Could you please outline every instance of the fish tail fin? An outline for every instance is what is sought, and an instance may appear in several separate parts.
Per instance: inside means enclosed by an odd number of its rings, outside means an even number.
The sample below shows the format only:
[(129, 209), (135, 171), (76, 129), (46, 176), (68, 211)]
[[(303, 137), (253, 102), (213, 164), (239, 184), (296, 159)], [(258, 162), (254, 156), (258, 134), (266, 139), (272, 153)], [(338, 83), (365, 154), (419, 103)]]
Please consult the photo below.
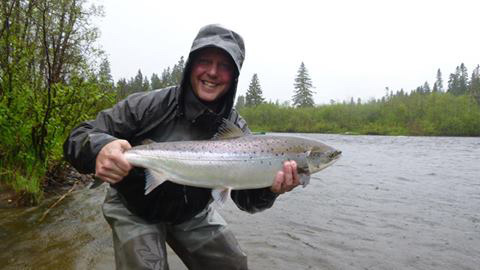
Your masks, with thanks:
[(165, 174), (162, 172), (157, 170), (147, 169), (145, 173), (146, 178), (145, 191), (145, 195), (147, 195), (157, 187), (166, 181), (167, 181)]
[(212, 189), (212, 197), (214, 202), (213, 202), (218, 209), (222, 208), (224, 204), (225, 204), (229, 197), (231, 192), (231, 188), (227, 188), (221, 189), (222, 188)]

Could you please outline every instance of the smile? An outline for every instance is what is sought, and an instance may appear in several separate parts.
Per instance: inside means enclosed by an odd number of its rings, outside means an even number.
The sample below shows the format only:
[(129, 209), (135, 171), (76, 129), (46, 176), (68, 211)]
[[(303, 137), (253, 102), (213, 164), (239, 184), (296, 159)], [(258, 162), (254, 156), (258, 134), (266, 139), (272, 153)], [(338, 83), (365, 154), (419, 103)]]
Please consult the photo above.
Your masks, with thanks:
[(203, 84), (208, 87), (214, 88), (215, 87), (219, 85), (214, 83), (213, 83), (203, 80), (202, 79), (202, 84)]

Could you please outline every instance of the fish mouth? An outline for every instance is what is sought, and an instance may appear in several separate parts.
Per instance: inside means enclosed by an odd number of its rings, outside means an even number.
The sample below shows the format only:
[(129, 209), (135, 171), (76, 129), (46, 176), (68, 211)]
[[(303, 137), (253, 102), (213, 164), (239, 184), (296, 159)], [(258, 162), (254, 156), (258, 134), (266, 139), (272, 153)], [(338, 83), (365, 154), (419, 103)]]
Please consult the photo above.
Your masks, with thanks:
[(334, 160), (340, 158), (342, 154), (342, 151), (336, 150), (328, 154), (328, 158), (331, 158), (329, 159)]
[(341, 157), (342, 151), (341, 151), (334, 149), (332, 150), (322, 154), (321, 152), (315, 153), (313, 153), (313, 155), (308, 163), (309, 170), (312, 174), (316, 172), (320, 171), (330, 166), (337, 161)]

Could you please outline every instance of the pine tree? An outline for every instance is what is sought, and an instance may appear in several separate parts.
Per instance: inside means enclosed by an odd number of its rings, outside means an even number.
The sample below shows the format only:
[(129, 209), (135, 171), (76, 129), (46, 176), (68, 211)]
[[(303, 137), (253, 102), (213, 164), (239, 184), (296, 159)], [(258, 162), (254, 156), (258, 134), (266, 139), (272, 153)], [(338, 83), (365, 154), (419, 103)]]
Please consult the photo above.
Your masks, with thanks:
[(256, 106), (261, 104), (265, 102), (265, 100), (263, 96), (259, 80), (257, 75), (256, 72), (253, 76), (246, 94), (245, 101), (245, 105), (248, 107)]
[(460, 68), (459, 87), (460, 87), (459, 92), (460, 95), (466, 94), (468, 89), (468, 72), (466, 67), (463, 62), (462, 64), (461, 62)]
[(442, 74), (440, 69), (437, 70), (436, 82), (434, 84), (433, 88), (433, 92), (442, 92), (443, 90), (443, 83)]
[(469, 89), (469, 93), (473, 96), (474, 96), (478, 104), (480, 105), (480, 65), (476, 65), (478, 66), (473, 70), (470, 82)]
[(126, 97), (128, 94), (129, 93), (128, 84), (125, 78), (121, 78), (117, 83), (115, 88), (116, 88), (117, 97), (117, 101), (118, 101)]
[(243, 108), (244, 106), (245, 108), (245, 97), (243, 95), (240, 95), (237, 97), (237, 101), (235, 105), (236, 110), (239, 110)]
[(139, 69), (136, 76), (131, 80), (131, 89), (135, 92), (142, 91), (143, 89), (144, 80), (143, 79), (143, 75), (140, 69)]
[(153, 73), (151, 77), (151, 89), (159, 89), (163, 88), (162, 82), (161, 81), (159, 77), (156, 73)]
[(173, 85), (179, 85), (181, 82), (182, 77), (185, 66), (185, 62), (183, 56), (181, 56), (181, 57), (177, 64), (175, 64), (171, 72), (170, 80), (171, 78), (170, 84)]
[(150, 83), (146, 75), (144, 78), (144, 80), (142, 86), (142, 91), (146, 91), (150, 90)]
[(112, 79), (110, 64), (107, 58), (104, 58), (101, 63), (99, 68), (98, 77), (100, 81), (100, 82), (105, 83), (113, 84), (113, 77)]
[(296, 76), (294, 86), (295, 90), (295, 94), (293, 98), (293, 106), (298, 107), (313, 107), (314, 105), (313, 96), (312, 98), (314, 92), (311, 90), (313, 87), (312, 82), (304, 63), (302, 62), (298, 71), (297, 78)]
[(448, 92), (454, 95), (459, 95), (460, 93), (460, 68), (458, 65), (456, 68), (456, 72), (450, 74), (448, 84), (448, 88), (447, 92)]
[(99, 69), (98, 75), (97, 75), (100, 88), (105, 92), (110, 92), (114, 89), (114, 84), (113, 79), (111, 73), (110, 64), (107, 58), (104, 58), (100, 64)]
[(429, 94), (431, 90), (430, 91), (430, 86), (428, 82), (429, 81), (426, 81), (423, 86), (423, 89), (424, 93)]

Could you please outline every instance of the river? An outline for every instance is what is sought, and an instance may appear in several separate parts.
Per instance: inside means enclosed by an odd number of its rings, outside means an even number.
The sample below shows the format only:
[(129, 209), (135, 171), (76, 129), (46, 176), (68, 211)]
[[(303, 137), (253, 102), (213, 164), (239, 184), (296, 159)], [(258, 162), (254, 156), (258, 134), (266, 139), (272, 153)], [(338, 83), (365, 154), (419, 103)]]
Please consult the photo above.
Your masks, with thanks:
[[(400, 269), (472, 269), (480, 269), (480, 138), (424, 137), (352, 136), (316, 134), (302, 134), (322, 141), (343, 151), (343, 157), (331, 167), (314, 175), (310, 185), (305, 188), (300, 187), (278, 198), (273, 208), (254, 215), (242, 212), (230, 201), (221, 211), (249, 258), (250, 269), (343, 269), (347, 270)], [(34, 208), (0, 210), (0, 269), (113, 269), (114, 262), (110, 230), (103, 218), (99, 208), (106, 190), (104, 186), (94, 190), (83, 190), (75, 192), (52, 210), (42, 223), (37, 222), (54, 199)], [(173, 253), (169, 252), (170, 269), (186, 269)]]

